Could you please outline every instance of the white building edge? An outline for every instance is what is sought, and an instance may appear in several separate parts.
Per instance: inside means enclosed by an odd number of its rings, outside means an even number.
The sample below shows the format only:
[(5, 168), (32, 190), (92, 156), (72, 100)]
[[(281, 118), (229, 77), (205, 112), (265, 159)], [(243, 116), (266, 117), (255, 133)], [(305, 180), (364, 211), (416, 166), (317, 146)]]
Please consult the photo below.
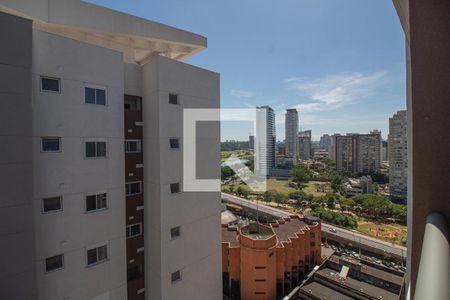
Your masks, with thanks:
[[(91, 300), (154, 299), (221, 299), (220, 192), (171, 193), (170, 183), (182, 183), (182, 151), (168, 150), (170, 137), (178, 137), (182, 143), (182, 108), (219, 108), (219, 74), (180, 62), (206, 48), (206, 38), (195, 34), (76, 0), (0, 0), (0, 95), (0, 189), (2, 193), (0, 205), (0, 299), (56, 299)], [(145, 288), (132, 295), (127, 288), (127, 265), (131, 260), (127, 258), (125, 182), (134, 181), (125, 172), (124, 137), (124, 95), (142, 96), (143, 114), (144, 216)], [(207, 124), (197, 131), (197, 156), (203, 159), (197, 166), (197, 174), (205, 179), (220, 176), (219, 153), (219, 126)], [(87, 213), (86, 195), (107, 193), (107, 209)], [(105, 105), (87, 104), (85, 97), (86, 86), (106, 91)], [(106, 155), (98, 158), (86, 158), (86, 142), (106, 142)], [(89, 264), (87, 250), (107, 246), (106, 259), (96, 264)], [(59, 151), (46, 153), (42, 151), (42, 137), (59, 137)], [(60, 209), (52, 213), (43, 213), (43, 198), (60, 197)], [(42, 91), (42, 76), (58, 79), (59, 91), (54, 93)], [(46, 258), (63, 254), (62, 267), (46, 272)], [(180, 226), (181, 236), (172, 240), (170, 228)], [(179, 105), (169, 104), (169, 93), (177, 94)], [(174, 272), (181, 276), (180, 280), (172, 281)], [(104, 256), (97, 251), (97, 260)]]

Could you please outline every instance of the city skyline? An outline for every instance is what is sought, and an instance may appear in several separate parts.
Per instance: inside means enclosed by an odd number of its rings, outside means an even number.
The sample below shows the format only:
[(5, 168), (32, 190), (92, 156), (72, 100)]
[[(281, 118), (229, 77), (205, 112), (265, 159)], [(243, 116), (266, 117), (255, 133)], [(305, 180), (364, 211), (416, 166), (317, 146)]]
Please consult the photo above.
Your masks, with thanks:
[[(312, 131), (314, 141), (325, 133), (368, 132), (376, 128), (382, 131), (383, 138), (387, 137), (389, 117), (396, 111), (406, 109), (405, 82), (405, 56), (403, 33), (397, 16), (389, 1), (306, 1), (288, 1), (259, 4), (252, 1), (229, 1), (218, 3), (197, 0), (181, 3), (174, 0), (151, 3), (140, 1), (129, 2), (102, 0), (91, 0), (91, 2), (198, 33), (208, 37), (208, 50), (188, 59), (187, 62), (221, 73), (221, 107), (231, 108), (252, 107), (268, 105), (275, 109), (277, 140), (284, 140), (284, 115), (287, 108), (297, 108), (299, 113), (299, 129)], [(245, 140), (253, 129), (252, 124), (243, 122), (223, 122), (221, 140)]]

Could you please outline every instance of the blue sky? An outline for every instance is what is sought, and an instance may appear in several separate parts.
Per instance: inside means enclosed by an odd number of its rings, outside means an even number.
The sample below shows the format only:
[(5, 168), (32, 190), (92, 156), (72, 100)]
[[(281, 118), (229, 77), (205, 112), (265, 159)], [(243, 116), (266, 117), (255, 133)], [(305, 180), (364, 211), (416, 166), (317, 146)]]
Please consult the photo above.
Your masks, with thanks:
[[(367, 132), (373, 129), (381, 129), (385, 138), (388, 130), (388, 119), (395, 111), (406, 108), (404, 37), (391, 0), (279, 0), (275, 1), (243, 0), (210, 1), (204, 0), (166, 0), (162, 1), (144, 0), (95, 0), (91, 2), (203, 35), (208, 38), (208, 48), (186, 62), (221, 73), (221, 106), (229, 108), (252, 107), (262, 105), (269, 105), (274, 108), (277, 115), (277, 140), (284, 140), (284, 109), (296, 107), (299, 111), (300, 128), (311, 129), (315, 140), (325, 133)], [(224, 122), (222, 129), (222, 140), (231, 139), (246, 140), (252, 128), (251, 123), (235, 122)]]

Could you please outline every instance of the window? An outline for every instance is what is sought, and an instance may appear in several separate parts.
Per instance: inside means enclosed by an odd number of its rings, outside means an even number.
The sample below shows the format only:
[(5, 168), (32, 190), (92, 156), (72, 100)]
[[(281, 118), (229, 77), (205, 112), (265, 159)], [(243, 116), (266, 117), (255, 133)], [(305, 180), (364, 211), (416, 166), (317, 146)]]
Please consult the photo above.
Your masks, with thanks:
[(85, 146), (86, 150), (86, 157), (89, 158), (102, 157), (106, 157), (106, 142), (102, 142), (86, 142)]
[(60, 197), (53, 197), (49, 198), (46, 198), (42, 200), (42, 209), (43, 213), (47, 213), (61, 211), (62, 209), (62, 198)]
[(266, 282), (266, 280), (264, 279), (255, 279), (255, 282)]
[(172, 194), (177, 193), (181, 192), (180, 191), (180, 184), (178, 183), (173, 183), (171, 184), (170, 185), (170, 190)]
[(179, 149), (179, 139), (177, 138), (170, 138), (170, 149)]
[(141, 109), (141, 101), (140, 97), (125, 95), (124, 108), (125, 110), (132, 111), (140, 111)]
[(310, 233), (310, 238), (315, 238), (315, 233), (313, 232)]
[(126, 226), (126, 237), (128, 238), (137, 237), (135, 236), (140, 236), (142, 233), (142, 223), (138, 223), (134, 224)]
[(310, 246), (313, 247), (315, 247), (315, 242), (310, 242)]
[(264, 295), (267, 293), (265, 292), (255, 292), (255, 295)]
[(60, 137), (42, 137), (41, 140), (41, 151), (44, 152), (60, 152), (61, 150), (61, 141)]
[(171, 282), (174, 283), (181, 280), (181, 271), (179, 270), (177, 271), (172, 273), (171, 276)]
[(138, 181), (140, 182), (132, 182), (126, 183), (126, 194), (127, 196), (141, 194), (142, 192), (142, 182)]
[(48, 272), (49, 272), (61, 269), (63, 268), (63, 254), (58, 254), (60, 255), (53, 256), (45, 259), (45, 271)]
[(178, 96), (179, 95), (170, 93), (169, 96), (169, 104), (179, 105), (177, 104), (179, 104), (178, 100)]
[(266, 267), (264, 266), (255, 266), (255, 269), (266, 269)]
[(41, 77), (41, 91), (46, 92), (54, 92), (59, 93), (60, 91), (60, 79), (47, 77)]
[(98, 194), (90, 195), (86, 196), (86, 211), (88, 212), (97, 210), (106, 209), (107, 207), (107, 194), (105, 193), (100, 193), (102, 194)]
[(105, 245), (87, 250), (87, 262), (88, 266), (106, 261), (108, 259), (107, 254), (107, 245)]
[(174, 239), (180, 237), (181, 233), (180, 230), (180, 226), (176, 226), (178, 227), (171, 228), (171, 239)]
[(128, 153), (140, 153), (141, 151), (141, 141), (139, 140), (125, 140), (125, 152)]
[(89, 87), (85, 87), (85, 103), (92, 104), (102, 105), (105, 106), (106, 104), (106, 89), (102, 88)]

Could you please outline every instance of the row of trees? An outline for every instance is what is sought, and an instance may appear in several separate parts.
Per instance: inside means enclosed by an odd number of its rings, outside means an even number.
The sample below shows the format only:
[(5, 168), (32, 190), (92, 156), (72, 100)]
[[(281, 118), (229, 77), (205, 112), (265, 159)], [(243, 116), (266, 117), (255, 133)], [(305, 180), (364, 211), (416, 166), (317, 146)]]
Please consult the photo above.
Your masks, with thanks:
[(324, 221), (330, 223), (349, 228), (357, 228), (357, 221), (356, 217), (352, 215), (347, 213), (343, 213), (327, 210), (324, 209), (319, 207), (316, 207), (316, 208), (312, 210), (312, 215), (318, 217)]

